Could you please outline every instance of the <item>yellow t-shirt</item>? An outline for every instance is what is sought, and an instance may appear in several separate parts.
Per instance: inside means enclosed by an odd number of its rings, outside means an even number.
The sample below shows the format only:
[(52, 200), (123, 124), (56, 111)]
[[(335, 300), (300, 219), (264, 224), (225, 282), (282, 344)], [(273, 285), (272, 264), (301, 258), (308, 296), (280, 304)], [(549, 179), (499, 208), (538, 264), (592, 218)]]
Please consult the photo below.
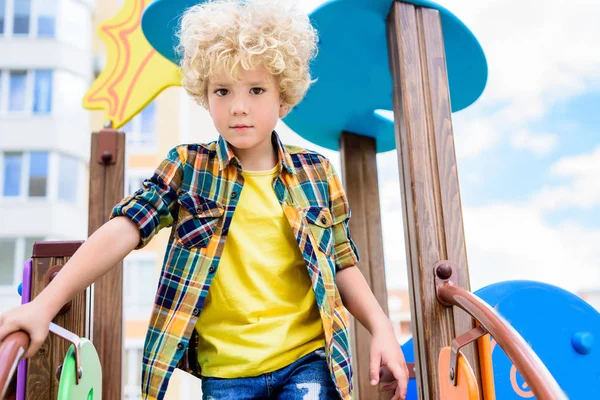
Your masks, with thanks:
[(291, 228), (273, 189), (273, 181), (279, 170), (279, 164), (270, 171), (243, 171), (245, 182), (234, 214), (218, 269), (196, 325), (199, 336), (198, 360), (204, 376), (231, 378), (256, 376), (282, 368), (324, 345), (323, 327), (305, 263)]

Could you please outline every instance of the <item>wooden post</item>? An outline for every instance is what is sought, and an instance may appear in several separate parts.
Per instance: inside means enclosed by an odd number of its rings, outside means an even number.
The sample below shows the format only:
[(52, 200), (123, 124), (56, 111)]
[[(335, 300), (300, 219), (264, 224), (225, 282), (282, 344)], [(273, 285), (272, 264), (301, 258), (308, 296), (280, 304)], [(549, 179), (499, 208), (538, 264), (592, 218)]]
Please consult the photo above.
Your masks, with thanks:
[[(63, 362), (70, 343), (55, 335), (49, 334), (42, 346), (35, 355), (28, 359), (28, 369), (26, 387), (26, 399), (31, 400), (53, 400), (57, 398), (59, 381), (56, 372)], [(54, 276), (75, 252), (83, 242), (79, 241), (71, 242), (36, 242), (33, 248), (32, 257), (31, 290), (31, 299), (35, 298), (48, 284)], [(86, 292), (84, 291), (75, 296), (70, 303), (63, 308), (52, 321), (81, 337), (86, 337), (87, 317)]]
[[(122, 298), (123, 292), (122, 262), (93, 284), (93, 327), (91, 340), (98, 352), (103, 371), (103, 397), (107, 399), (120, 399), (122, 391), (122, 347), (123, 325)], [(123, 197), (124, 191), (124, 162), (125, 136), (121, 133), (108, 128), (92, 134), (92, 141), (90, 163), (90, 177), (88, 234), (90, 235), (102, 225), (107, 222), (112, 209)]]
[[(404, 216), (405, 234), (411, 304), (412, 325), (419, 399), (440, 399), (437, 378), (437, 361), (441, 348), (450, 345), (452, 339), (474, 327), (473, 320), (462, 311), (441, 307), (436, 298), (433, 268), (438, 261), (446, 259), (457, 265), (459, 286), (469, 291), (469, 279), (451, 117), (451, 111), (443, 39), (439, 11), (394, 1), (388, 19), (388, 43), (390, 66), (394, 81), (394, 102), (395, 128)], [(478, 378), (480, 374), (475, 346), (467, 346), (465, 353)]]
[[(381, 221), (376, 158), (376, 148), (375, 139), (343, 131), (340, 141), (340, 149), (342, 169), (342, 177), (352, 212), (350, 223), (350, 230), (361, 257), (359, 268), (373, 292), (384, 312), (388, 313)], [(370, 385), (369, 363), (371, 339), (369, 332), (353, 319), (351, 327), (353, 342), (353, 363), (359, 398), (364, 400), (387, 399), (391, 397), (390, 393), (379, 393), (378, 388)]]

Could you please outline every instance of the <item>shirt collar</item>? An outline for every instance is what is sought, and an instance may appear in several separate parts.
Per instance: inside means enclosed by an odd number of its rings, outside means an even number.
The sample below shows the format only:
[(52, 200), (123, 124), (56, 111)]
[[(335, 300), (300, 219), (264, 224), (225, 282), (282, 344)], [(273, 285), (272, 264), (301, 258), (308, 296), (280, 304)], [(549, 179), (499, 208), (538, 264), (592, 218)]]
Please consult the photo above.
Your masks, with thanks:
[[(219, 167), (219, 171), (221, 171), (229, 165), (233, 160), (234, 162), (240, 164), (227, 141), (221, 136), (219, 136), (217, 143), (216, 149)], [(277, 133), (273, 130), (271, 140), (277, 152), (280, 166), (280, 171), (285, 168), (289, 173), (294, 174), (295, 171), (291, 157), (289, 153), (281, 141)]]

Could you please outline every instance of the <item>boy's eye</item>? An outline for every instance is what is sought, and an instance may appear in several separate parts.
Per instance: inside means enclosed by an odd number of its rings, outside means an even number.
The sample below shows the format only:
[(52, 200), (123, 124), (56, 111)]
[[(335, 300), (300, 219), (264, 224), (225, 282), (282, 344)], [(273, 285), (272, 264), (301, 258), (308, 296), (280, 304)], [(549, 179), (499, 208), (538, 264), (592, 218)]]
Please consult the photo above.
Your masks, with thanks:
[(218, 89), (213, 92), (219, 96), (223, 96), (227, 94), (228, 92), (228, 90), (226, 89)]
[(261, 88), (252, 88), (250, 92), (253, 94), (258, 95), (262, 94), (265, 90)]

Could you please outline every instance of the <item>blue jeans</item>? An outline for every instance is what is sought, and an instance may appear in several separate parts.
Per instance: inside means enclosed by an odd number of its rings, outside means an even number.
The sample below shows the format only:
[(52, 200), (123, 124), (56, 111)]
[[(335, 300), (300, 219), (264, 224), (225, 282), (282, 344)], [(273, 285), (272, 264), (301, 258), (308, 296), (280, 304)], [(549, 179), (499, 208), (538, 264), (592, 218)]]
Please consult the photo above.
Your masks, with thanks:
[(330, 375), (325, 356), (324, 349), (319, 349), (299, 359), (293, 363), (281, 369), (255, 377), (226, 379), (226, 378), (202, 377), (202, 384), (203, 400), (253, 400), (257, 399), (298, 400), (338, 400), (339, 396)]

